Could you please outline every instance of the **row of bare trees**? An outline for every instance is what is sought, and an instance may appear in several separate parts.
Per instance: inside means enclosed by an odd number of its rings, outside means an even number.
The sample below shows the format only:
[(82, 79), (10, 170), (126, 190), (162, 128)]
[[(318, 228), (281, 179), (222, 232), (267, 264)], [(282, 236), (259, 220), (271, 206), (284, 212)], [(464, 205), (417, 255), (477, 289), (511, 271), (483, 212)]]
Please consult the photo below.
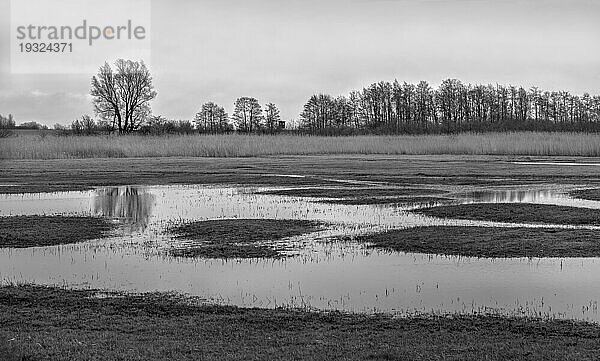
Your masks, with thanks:
[(396, 81), (375, 83), (360, 91), (353, 91), (347, 96), (334, 97), (323, 94), (313, 95), (306, 104), (301, 115), (301, 128), (310, 131), (318, 131), (351, 129), (367, 132), (392, 133), (415, 133), (473, 131), (542, 130), (600, 130), (600, 96), (592, 96), (587, 93), (581, 96), (573, 95), (565, 91), (556, 92), (542, 91), (535, 87), (528, 90), (521, 87), (496, 85), (466, 85), (455, 79), (447, 79), (435, 90), (425, 80), (415, 85)]
[(264, 112), (256, 98), (248, 97), (242, 97), (237, 99), (234, 105), (234, 112), (231, 119), (223, 107), (211, 102), (203, 104), (200, 111), (196, 115), (194, 119), (196, 126), (200, 131), (214, 133), (230, 131), (234, 129), (240, 132), (273, 132), (277, 130), (281, 119), (280, 112), (276, 105), (272, 103), (268, 103), (265, 107)]
[[(116, 61), (114, 70), (107, 62), (100, 68), (98, 74), (92, 77), (91, 86), (91, 94), (93, 101), (94, 111), (101, 118), (96, 123), (109, 130), (117, 130), (121, 133), (125, 133), (140, 130), (146, 133), (190, 132), (194, 130), (191, 122), (169, 120), (161, 116), (151, 116), (150, 101), (154, 99), (157, 94), (153, 87), (152, 78), (149, 71), (144, 63), (121, 59)], [(212, 102), (204, 103), (195, 117), (194, 122), (198, 131), (214, 133), (225, 132), (235, 129), (240, 132), (273, 131), (277, 130), (281, 119), (279, 110), (275, 104), (271, 103), (267, 104), (264, 111), (256, 98), (248, 97), (241, 97), (235, 101), (235, 109), (231, 119), (224, 108)], [(91, 132), (97, 127), (92, 119), (86, 115), (72, 123), (72, 131), (78, 134)]]

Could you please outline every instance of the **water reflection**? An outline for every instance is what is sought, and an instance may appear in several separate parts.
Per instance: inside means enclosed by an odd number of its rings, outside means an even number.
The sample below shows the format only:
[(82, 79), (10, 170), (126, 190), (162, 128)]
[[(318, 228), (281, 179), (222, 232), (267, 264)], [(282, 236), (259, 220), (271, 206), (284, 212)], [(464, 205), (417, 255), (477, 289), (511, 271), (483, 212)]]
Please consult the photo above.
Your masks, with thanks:
[(470, 198), (475, 201), (489, 203), (537, 203), (546, 200), (555, 200), (561, 197), (561, 193), (549, 190), (496, 190), (494, 191), (476, 191), (468, 194), (467, 198)]
[[(273, 188), (233, 188), (214, 186), (154, 186), (150, 187), (110, 187), (94, 191), (28, 195), (0, 195), (0, 215), (29, 214), (94, 214), (118, 219), (136, 230), (124, 235), (118, 233), (112, 238), (62, 246), (25, 249), (0, 249), (0, 283), (23, 282), (84, 288), (96, 288), (138, 292), (155, 291), (177, 291), (210, 299), (216, 302), (247, 307), (301, 306), (323, 309), (369, 312), (453, 312), (466, 313), (490, 311), (511, 315), (544, 316), (600, 321), (597, 303), (600, 299), (600, 259), (480, 259), (436, 256), (367, 250), (358, 244), (343, 242), (323, 242), (323, 237), (421, 225), (480, 225), (503, 226), (492, 222), (436, 219), (408, 212), (409, 207), (327, 204), (304, 198), (256, 194)], [(164, 229), (177, 221), (235, 218), (286, 219), (319, 220), (336, 224), (325, 231), (285, 242), (300, 249), (298, 256), (283, 260), (193, 260), (168, 257), (165, 251), (176, 243)], [(465, 195), (463, 188), (456, 202), (526, 202), (599, 208), (600, 202), (571, 199), (555, 187), (552, 191), (516, 189), (478, 192)]]
[(117, 219), (124, 224), (128, 226), (131, 231), (143, 231), (148, 227), (149, 219), (153, 209), (155, 201), (154, 195), (146, 191), (145, 188), (129, 186), (122, 186), (120, 187), (104, 188), (96, 191), (94, 195), (93, 207), (92, 212), (96, 215)]

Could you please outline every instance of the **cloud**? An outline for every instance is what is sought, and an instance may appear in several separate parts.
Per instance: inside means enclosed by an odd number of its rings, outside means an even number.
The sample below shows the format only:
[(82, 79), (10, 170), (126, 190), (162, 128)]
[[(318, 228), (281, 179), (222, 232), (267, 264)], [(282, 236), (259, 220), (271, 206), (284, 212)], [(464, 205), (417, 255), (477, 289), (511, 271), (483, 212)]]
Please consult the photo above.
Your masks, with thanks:
[(0, 93), (0, 114), (13, 114), (17, 122), (32, 121), (37, 121), (43, 124), (50, 126), (56, 123), (67, 124), (80, 115), (91, 112), (90, 97), (86, 94), (66, 92), (46, 92), (35, 89), (30, 91), (5, 91)]

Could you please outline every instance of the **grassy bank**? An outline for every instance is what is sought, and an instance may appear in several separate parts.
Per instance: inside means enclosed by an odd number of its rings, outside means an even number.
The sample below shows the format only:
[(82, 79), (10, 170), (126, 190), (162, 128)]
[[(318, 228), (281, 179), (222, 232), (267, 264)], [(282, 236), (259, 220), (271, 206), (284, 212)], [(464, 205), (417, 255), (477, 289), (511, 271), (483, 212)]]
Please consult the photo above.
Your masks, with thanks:
[(573, 191), (568, 194), (572, 197), (580, 199), (596, 201), (600, 201), (600, 189), (598, 188), (594, 188), (590, 189), (586, 189)]
[(518, 228), (470, 227), (454, 226), (437, 226), (435, 227), (419, 227), (389, 231), (357, 237), (352, 240), (368, 244), (368, 248), (382, 249), (390, 251), (492, 258), (535, 257), (600, 257), (600, 243), (598, 239), (599, 231), (568, 229)]
[(539, 204), (517, 203), (483, 203), (481, 204), (473, 204), (451, 205), (419, 209), (414, 212), (434, 217), (481, 221), (487, 221), (511, 223), (558, 224), (563, 225), (600, 225), (600, 210), (575, 207)]
[(0, 287), (0, 360), (172, 360), (195, 359), (218, 360), (279, 360), (300, 359), (323, 360), (339, 359), (354, 360), (494, 360), (518, 359), (539, 360), (594, 360), (600, 356), (600, 329), (597, 325), (567, 321), (548, 321), (487, 316), (421, 317), (394, 319), (387, 316), (370, 316), (336, 313), (316, 313), (288, 310), (241, 309), (233, 307), (192, 305), (177, 295), (155, 294), (109, 298), (95, 298), (91, 292), (29, 286)]
[(104, 237), (111, 230), (116, 226), (104, 219), (92, 217), (50, 216), (10, 216), (8, 217), (0, 217), (0, 248), (19, 248), (36, 247), (75, 243)]
[(368, 154), (390, 154), (435, 155), (444, 154), (467, 155), (524, 155), (547, 156), (600, 156), (600, 134), (570, 133), (549, 133), (521, 132), (519, 133), (501, 133), (446, 135), (400, 136), (366, 136), (332, 137), (281, 135), (271, 136), (249, 135), (187, 135), (165, 136), (83, 136), (79, 137), (33, 136), (20, 136), (0, 140), (0, 159), (102, 158), (157, 157), (248, 157), (282, 155)]
[(321, 222), (301, 220), (249, 219), (229, 219), (225, 220), (214, 220), (190, 222), (171, 227), (169, 231), (174, 234), (176, 238), (188, 241), (184, 247), (174, 248), (169, 251), (170, 255), (177, 257), (226, 258), (277, 258), (284, 257), (281, 249), (265, 243), (280, 240), (284, 238), (305, 234), (319, 230), (322, 226)]

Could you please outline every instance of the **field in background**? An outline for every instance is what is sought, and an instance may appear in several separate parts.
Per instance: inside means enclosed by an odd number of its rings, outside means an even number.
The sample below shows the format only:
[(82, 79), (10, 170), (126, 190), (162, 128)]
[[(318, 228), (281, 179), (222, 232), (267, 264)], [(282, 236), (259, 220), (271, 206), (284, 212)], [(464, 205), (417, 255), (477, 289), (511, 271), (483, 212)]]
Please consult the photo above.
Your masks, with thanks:
[(347, 154), (366, 155), (370, 154), (411, 155), (437, 155), (441, 154), (464, 155), (520, 155), (543, 156), (600, 156), (600, 134), (519, 132), (521, 133), (499, 133), (444, 135), (398, 136), (360, 136), (334, 137), (283, 135), (245, 135), (233, 134), (223, 135), (125, 136), (62, 136), (32, 134), (0, 139), (0, 159), (47, 159), (70, 158), (122, 158), (145, 157), (245, 157), (283, 155), (323, 155)]

